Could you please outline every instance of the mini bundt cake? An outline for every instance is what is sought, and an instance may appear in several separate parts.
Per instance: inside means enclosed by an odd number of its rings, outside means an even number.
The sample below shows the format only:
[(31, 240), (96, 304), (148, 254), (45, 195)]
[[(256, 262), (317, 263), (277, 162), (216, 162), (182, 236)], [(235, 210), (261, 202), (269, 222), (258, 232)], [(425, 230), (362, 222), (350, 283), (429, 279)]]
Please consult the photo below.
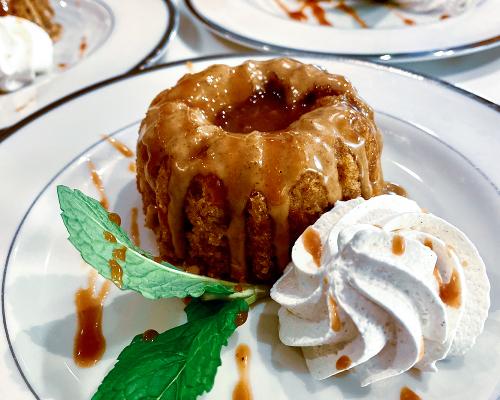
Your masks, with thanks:
[(327, 73), (316, 67), (288, 59), (276, 59), (262, 62), (250, 61), (236, 67), (214, 65), (199, 73), (185, 75), (175, 86), (160, 93), (153, 101), (141, 125), (137, 149), (137, 187), (142, 196), (146, 223), (155, 233), (162, 258), (178, 265), (193, 266), (209, 276), (240, 281), (271, 282), (279, 276), (289, 261), (291, 246), (302, 231), (338, 200), (373, 196), (382, 192), (383, 182), (380, 160), (382, 147), (381, 135), (375, 124), (372, 110), (359, 98), (356, 91), (344, 77)]

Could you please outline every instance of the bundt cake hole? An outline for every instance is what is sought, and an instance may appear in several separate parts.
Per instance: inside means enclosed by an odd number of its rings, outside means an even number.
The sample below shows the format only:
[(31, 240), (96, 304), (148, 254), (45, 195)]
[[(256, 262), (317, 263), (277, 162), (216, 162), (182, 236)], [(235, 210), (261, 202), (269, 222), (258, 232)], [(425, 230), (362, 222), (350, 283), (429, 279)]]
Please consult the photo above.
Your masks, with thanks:
[(329, 95), (326, 91), (319, 89), (314, 89), (303, 96), (302, 99), (291, 105), (287, 100), (287, 92), (290, 91), (277, 77), (269, 80), (263, 89), (254, 93), (241, 103), (227, 106), (217, 113), (214, 124), (231, 133), (249, 133), (254, 131), (265, 132), (273, 132), (285, 129), (292, 123), (299, 119), (302, 115), (314, 109), (317, 100), (322, 97)]

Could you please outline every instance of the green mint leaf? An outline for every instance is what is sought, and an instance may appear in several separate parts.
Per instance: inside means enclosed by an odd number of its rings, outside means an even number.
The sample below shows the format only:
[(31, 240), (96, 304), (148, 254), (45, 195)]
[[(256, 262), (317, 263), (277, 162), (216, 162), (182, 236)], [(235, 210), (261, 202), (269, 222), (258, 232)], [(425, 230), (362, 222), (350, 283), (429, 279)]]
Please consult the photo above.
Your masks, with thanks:
[[(141, 293), (144, 297), (152, 299), (174, 297), (184, 298), (188, 296), (197, 297), (208, 294), (213, 298), (226, 297), (230, 295), (235, 298), (252, 296), (256, 290), (263, 294), (267, 294), (267, 289), (248, 285), (238, 285), (234, 283), (193, 274), (185, 272), (166, 262), (156, 262), (151, 254), (134, 245), (124, 230), (109, 219), (109, 214), (98, 201), (80, 192), (61, 185), (57, 189), (62, 218), (69, 233), (69, 240), (80, 253), (83, 259), (104, 277), (115, 281), (123, 289), (128, 289)], [(120, 279), (116, 279), (116, 267), (113, 280), (111, 264), (119, 265)]]
[(188, 322), (196, 320), (205, 318), (217, 313), (221, 309), (223, 308), (226, 302), (222, 300), (206, 301), (202, 301), (198, 299), (192, 299), (189, 303), (184, 310), (187, 316)]
[[(132, 400), (147, 399), (170, 400), (194, 400), (200, 395), (211, 390), (213, 386), (217, 369), (221, 364), (220, 351), (237, 327), (237, 320), (240, 314), (248, 312), (248, 305), (242, 298), (227, 302), (208, 302), (201, 304), (203, 302), (194, 301), (188, 305), (188, 314), (195, 309), (204, 311), (196, 316), (202, 318), (192, 318), (196, 315), (191, 313), (191, 319), (187, 323), (160, 334), (152, 341), (144, 341), (142, 335), (135, 336), (130, 345), (121, 352), (114, 367), (103, 380), (92, 400)], [(211, 314), (205, 317), (202, 314)]]

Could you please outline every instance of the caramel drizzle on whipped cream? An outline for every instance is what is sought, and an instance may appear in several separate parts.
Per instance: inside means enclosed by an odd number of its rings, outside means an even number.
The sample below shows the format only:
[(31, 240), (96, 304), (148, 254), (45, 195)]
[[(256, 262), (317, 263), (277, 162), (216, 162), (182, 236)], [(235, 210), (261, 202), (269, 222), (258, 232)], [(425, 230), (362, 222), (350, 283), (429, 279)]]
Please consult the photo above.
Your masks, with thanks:
[[(312, 65), (307, 65), (288, 59), (275, 59), (268, 61), (249, 61), (237, 67), (214, 65), (199, 73), (183, 76), (176, 86), (159, 94), (152, 103), (140, 129), (139, 144), (147, 150), (147, 162), (136, 167), (143, 168), (145, 179), (154, 193), (158, 173), (168, 173), (168, 222), (176, 255), (181, 260), (186, 253), (183, 231), (183, 204), (190, 182), (195, 176), (213, 174), (221, 180), (226, 188), (231, 217), (227, 234), (231, 255), (231, 275), (236, 276), (246, 267), (245, 248), (245, 209), (250, 193), (260, 191), (266, 198), (269, 214), (274, 222), (274, 245), (279, 266), (283, 269), (288, 261), (290, 191), (306, 170), (320, 176), (330, 205), (343, 198), (339, 175), (343, 172), (338, 154), (350, 154), (359, 171), (359, 183), (361, 195), (366, 198), (381, 193), (383, 182), (379, 158), (381, 143), (380, 133), (374, 122), (373, 112), (358, 96), (351, 84), (342, 76), (329, 74)], [(292, 108), (301, 106), (307, 96), (314, 96), (314, 105), (285, 128), (267, 132), (231, 133), (213, 123), (224, 110), (246, 102), (253, 96), (262, 95), (271, 81), (277, 82), (284, 87), (284, 101)]]

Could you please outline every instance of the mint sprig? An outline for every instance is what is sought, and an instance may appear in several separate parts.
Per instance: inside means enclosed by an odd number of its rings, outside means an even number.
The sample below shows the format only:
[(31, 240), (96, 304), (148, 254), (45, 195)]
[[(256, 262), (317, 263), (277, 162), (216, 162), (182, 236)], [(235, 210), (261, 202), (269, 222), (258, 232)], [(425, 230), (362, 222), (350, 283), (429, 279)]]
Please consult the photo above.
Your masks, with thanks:
[(141, 293), (144, 297), (152, 299), (175, 297), (181, 298), (188, 297), (199, 297), (203, 295), (211, 299), (223, 298), (227, 299), (242, 298), (249, 298), (251, 303), (257, 298), (268, 296), (268, 288), (263, 286), (240, 284), (188, 273), (166, 262), (156, 262), (153, 255), (134, 245), (125, 231), (109, 218), (109, 214), (98, 201), (76, 190), (60, 185), (57, 189), (62, 218), (69, 233), (69, 240), (80, 253), (83, 259), (94, 268), (105, 278), (112, 279), (112, 271), (111, 264), (119, 265), (121, 278), (119, 284), (121, 289), (128, 289)]
[(170, 400), (194, 400), (198, 396), (212, 389), (217, 369), (221, 364), (220, 351), (237, 327), (238, 314), (248, 312), (249, 306), (243, 299), (227, 302), (199, 302), (195, 300), (186, 307), (189, 322), (158, 335), (153, 341), (145, 341), (142, 335), (136, 336), (128, 347), (121, 352), (114, 367), (102, 382), (92, 400), (130, 400), (147, 399)]

